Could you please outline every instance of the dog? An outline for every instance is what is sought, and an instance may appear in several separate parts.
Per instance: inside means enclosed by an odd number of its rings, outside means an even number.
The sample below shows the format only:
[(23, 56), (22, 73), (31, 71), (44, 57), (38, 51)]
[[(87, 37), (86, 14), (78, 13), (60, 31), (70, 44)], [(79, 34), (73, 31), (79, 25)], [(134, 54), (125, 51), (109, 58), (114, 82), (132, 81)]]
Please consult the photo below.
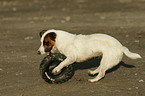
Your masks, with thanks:
[(55, 73), (59, 72), (62, 68), (69, 65), (74, 63), (75, 62), (82, 62), (92, 58), (100, 56), (102, 57), (101, 59), (100, 66), (96, 69), (92, 71), (90, 69), (88, 72), (89, 74), (94, 75), (98, 73), (98, 74), (95, 78), (91, 79), (87, 79), (89, 80), (87, 81), (94, 82), (98, 81), (105, 76), (105, 72), (115, 66), (122, 60), (123, 54), (132, 59), (142, 58), (141, 57), (139, 54), (130, 52), (128, 48), (124, 46), (116, 39), (108, 35), (104, 34), (100, 34), (84, 35), (78, 35), (69, 33), (65, 31), (57, 30), (51, 29), (53, 30), (44, 30), (40, 32), (41, 41), (41, 45), (39, 49), (38, 50), (38, 54), (43, 54), (47, 53), (48, 55), (51, 53), (56, 53), (58, 52), (65, 55), (66, 57), (67, 58), (58, 65), (58, 66), (54, 68), (52, 72)]

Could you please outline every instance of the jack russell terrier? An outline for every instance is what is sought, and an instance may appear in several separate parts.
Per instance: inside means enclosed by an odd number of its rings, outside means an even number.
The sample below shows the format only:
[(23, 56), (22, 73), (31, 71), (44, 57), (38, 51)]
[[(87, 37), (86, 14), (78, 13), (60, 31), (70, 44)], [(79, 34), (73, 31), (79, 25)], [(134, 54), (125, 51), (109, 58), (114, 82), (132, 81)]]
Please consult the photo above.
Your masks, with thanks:
[(40, 32), (41, 41), (41, 45), (38, 51), (39, 54), (43, 54), (48, 53), (48, 54), (53, 53), (58, 53), (58, 52), (65, 55), (67, 58), (62, 62), (55, 68), (54, 68), (52, 72), (55, 73), (59, 72), (62, 68), (71, 64), (75, 62), (82, 62), (94, 57), (101, 56), (102, 58), (100, 64), (100, 65), (97, 69), (92, 71), (91, 70), (87, 71), (90, 72), (88, 73), (94, 75), (98, 73), (98, 74), (94, 79), (90, 79), (87, 81), (94, 82), (95, 82), (99, 80), (105, 76), (105, 72), (109, 69), (116, 65), (122, 60), (123, 54), (132, 59), (142, 58), (141, 57), (139, 54), (130, 52), (126, 47), (121, 44), (118, 40), (108, 35), (104, 34), (100, 34), (84, 35), (78, 35), (69, 33), (65, 31), (57, 30), (44, 30)]

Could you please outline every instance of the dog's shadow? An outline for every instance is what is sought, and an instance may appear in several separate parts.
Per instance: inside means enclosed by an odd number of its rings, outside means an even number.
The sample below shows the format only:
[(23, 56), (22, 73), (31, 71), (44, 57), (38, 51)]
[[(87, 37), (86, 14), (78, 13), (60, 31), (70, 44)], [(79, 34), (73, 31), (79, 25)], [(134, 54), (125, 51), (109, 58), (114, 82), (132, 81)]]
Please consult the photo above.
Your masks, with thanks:
[[(94, 58), (92, 59), (84, 62), (78, 63), (74, 63), (73, 65), (74, 71), (79, 70), (89, 69), (93, 68), (97, 68), (100, 64), (101, 58)], [(110, 73), (117, 70), (120, 66), (123, 66), (129, 68), (133, 68), (136, 66), (127, 64), (125, 64), (122, 60), (119, 64), (108, 70), (107, 70), (106, 74), (109, 73)], [(90, 76), (91, 76), (91, 75), (90, 74)]]

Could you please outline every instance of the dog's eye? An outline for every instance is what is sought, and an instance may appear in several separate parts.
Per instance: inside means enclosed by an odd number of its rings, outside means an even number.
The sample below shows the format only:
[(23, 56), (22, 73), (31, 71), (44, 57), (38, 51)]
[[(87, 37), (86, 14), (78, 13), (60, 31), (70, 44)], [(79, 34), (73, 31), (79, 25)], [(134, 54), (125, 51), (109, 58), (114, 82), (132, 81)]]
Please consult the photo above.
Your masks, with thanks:
[(43, 42), (44, 45), (49, 46), (49, 42)]
[(46, 46), (49, 46), (49, 42), (46, 42)]

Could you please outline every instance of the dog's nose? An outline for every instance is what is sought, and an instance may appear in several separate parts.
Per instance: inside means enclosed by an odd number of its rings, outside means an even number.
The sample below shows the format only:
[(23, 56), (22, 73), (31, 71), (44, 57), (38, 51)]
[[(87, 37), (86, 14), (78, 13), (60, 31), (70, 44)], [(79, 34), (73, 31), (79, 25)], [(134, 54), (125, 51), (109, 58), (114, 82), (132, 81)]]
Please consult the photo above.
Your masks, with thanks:
[(39, 55), (41, 55), (41, 52), (39, 51), (36, 53)]

